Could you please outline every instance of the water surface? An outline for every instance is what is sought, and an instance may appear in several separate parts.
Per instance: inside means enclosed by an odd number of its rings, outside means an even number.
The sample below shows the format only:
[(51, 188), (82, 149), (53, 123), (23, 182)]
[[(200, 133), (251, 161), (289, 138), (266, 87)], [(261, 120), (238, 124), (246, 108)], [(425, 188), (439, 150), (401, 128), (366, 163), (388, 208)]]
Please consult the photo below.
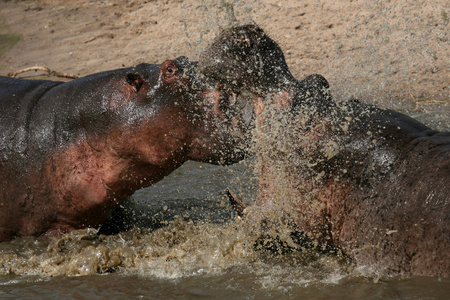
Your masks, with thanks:
[[(111, 236), (98, 235), (94, 229), (80, 230), (49, 241), (37, 238), (21, 238), (0, 245), (0, 298), (77, 299), (129, 298), (134, 299), (298, 299), (302, 298), (313, 299), (446, 299), (450, 292), (450, 280), (424, 277), (385, 277), (363, 270), (354, 269), (343, 258), (333, 254), (324, 254), (311, 250), (297, 251), (280, 254), (255, 249), (256, 233), (248, 231), (244, 223), (236, 217), (222, 192), (228, 187), (233, 188), (247, 204), (251, 203), (255, 187), (251, 159), (231, 167), (221, 167), (189, 162), (166, 179), (154, 186), (137, 192), (132, 203), (125, 205), (134, 209), (134, 221), (142, 227)], [(144, 221), (151, 219), (151, 213), (157, 221), (172, 220), (156, 230), (142, 228), (155, 223)]]

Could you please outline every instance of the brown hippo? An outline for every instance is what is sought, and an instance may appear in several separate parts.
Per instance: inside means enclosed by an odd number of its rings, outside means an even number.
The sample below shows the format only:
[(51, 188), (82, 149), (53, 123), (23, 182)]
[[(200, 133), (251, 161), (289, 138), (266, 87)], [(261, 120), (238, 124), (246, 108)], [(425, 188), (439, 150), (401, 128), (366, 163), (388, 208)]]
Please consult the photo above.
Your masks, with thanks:
[(280, 47), (256, 25), (245, 25), (226, 30), (218, 36), (200, 58), (199, 67), (206, 75), (236, 87), (253, 98), (257, 117), (256, 139), (259, 170), (259, 191), (252, 212), (268, 215), (276, 211), (293, 222), (297, 228), (317, 243), (336, 248), (349, 257), (359, 269), (380, 273), (420, 275), (447, 277), (450, 273), (450, 133), (440, 133), (401, 113), (382, 109), (353, 100), (339, 103), (332, 100), (326, 80), (318, 74), (298, 82), (290, 73)]
[(29, 236), (50, 235), (90, 226), (97, 226), (105, 220), (111, 208), (138, 189), (148, 186), (160, 180), (188, 160), (222, 164), (229, 164), (242, 160), (244, 153), (244, 121), (237, 109), (236, 98), (224, 90), (217, 89), (214, 82), (203, 77), (196, 70), (196, 64), (181, 56), (175, 60), (168, 60), (159, 65), (141, 64), (136, 67), (103, 72), (65, 83), (61, 82), (0, 78), (0, 241), (7, 241), (16, 236)]

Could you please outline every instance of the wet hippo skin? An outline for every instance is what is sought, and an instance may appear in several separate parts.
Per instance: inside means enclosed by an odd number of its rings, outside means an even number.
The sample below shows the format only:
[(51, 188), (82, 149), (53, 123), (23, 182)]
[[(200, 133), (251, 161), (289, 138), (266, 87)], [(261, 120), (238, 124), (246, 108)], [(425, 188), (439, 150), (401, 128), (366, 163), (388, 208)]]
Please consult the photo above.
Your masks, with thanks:
[(186, 161), (191, 160), (220, 164), (228, 164), (236, 162), (243, 158), (243, 124), (239, 114), (231, 104), (237, 102), (226, 92), (215, 88), (215, 83), (200, 76), (196, 69), (196, 64), (182, 57), (158, 65), (142, 64), (132, 68), (102, 72), (66, 83), (49, 81), (11, 79), (0, 76), (0, 241), (7, 241), (16, 236), (26, 236), (51, 235), (89, 226), (97, 226), (103, 222), (111, 208), (138, 189), (149, 185), (160, 180)]
[(333, 102), (325, 78), (317, 74), (298, 82), (291, 74), (279, 46), (256, 25), (244, 25), (224, 31), (201, 56), (199, 66), (205, 74), (250, 94), (257, 114), (257, 150), (259, 174), (259, 190), (256, 202), (249, 213), (266, 215), (275, 210), (295, 224), (296, 228), (320, 244), (335, 247), (351, 259), (358, 268), (379, 273), (421, 275), (446, 277), (450, 275), (450, 184), (450, 133), (438, 132), (403, 114), (350, 100), (343, 102)]

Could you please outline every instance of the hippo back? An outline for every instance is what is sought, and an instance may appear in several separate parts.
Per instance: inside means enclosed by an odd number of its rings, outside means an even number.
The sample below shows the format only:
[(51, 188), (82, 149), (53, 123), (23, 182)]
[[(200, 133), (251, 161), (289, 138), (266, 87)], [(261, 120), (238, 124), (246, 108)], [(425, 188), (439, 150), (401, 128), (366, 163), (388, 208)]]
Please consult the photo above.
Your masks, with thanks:
[(62, 84), (62, 82), (58, 82), (41, 80), (20, 80), (4, 77), (0, 77), (0, 147), (1, 159), (5, 160), (7, 155), (13, 153), (21, 153), (25, 151), (26, 147), (26, 133), (28, 130), (29, 123), (34, 107), (42, 96), (55, 86)]
[(88, 131), (100, 135), (118, 121), (116, 115), (111, 115), (111, 111), (108, 106), (108, 97), (114, 96), (113, 93), (119, 89), (121, 84), (127, 80), (127, 75), (139, 72), (144, 77), (149, 78), (152, 82), (156, 82), (158, 73), (158, 65), (141, 64), (135, 67), (102, 72), (91, 75), (65, 83), (61, 82), (37, 80), (24, 80), (4, 78), (0, 78), (0, 152), (5, 162), (11, 154), (18, 159), (26, 157), (29, 163), (37, 163), (51, 151), (65, 146), (74, 142)]

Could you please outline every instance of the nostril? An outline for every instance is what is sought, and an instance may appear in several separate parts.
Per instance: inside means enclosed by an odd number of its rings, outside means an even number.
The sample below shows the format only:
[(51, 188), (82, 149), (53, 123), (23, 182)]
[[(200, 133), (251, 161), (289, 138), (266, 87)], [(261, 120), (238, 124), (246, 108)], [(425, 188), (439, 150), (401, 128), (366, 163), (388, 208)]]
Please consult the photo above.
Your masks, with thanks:
[(136, 79), (136, 74), (129, 73), (126, 77), (127, 81), (128, 84), (133, 85), (133, 84)]
[(144, 81), (140, 75), (139, 74), (129, 73), (128, 75), (127, 73), (126, 79), (128, 84), (135, 87), (137, 92), (139, 92), (139, 91), (142, 86), (144, 82)]

